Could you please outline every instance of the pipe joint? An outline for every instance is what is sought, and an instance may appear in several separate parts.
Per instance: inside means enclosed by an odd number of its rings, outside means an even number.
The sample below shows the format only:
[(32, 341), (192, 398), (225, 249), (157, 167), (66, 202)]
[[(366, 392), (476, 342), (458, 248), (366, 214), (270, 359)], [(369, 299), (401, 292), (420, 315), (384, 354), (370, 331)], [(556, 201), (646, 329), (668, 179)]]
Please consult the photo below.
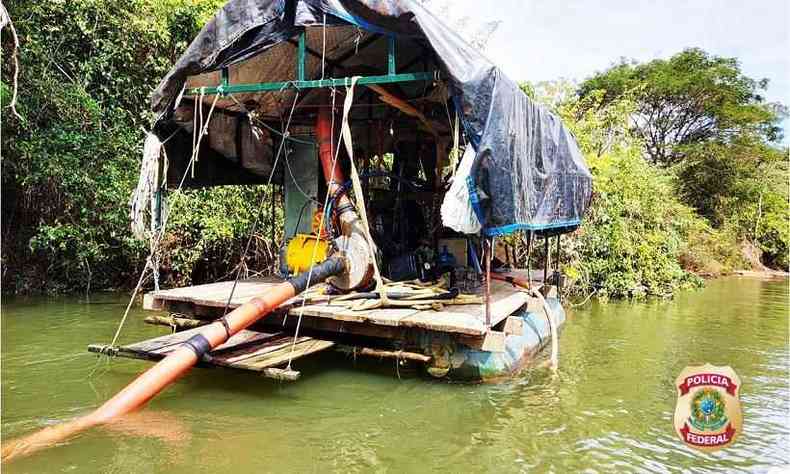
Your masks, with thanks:
[(196, 334), (190, 338), (183, 344), (187, 347), (193, 351), (199, 360), (201, 360), (205, 354), (211, 350), (211, 346), (209, 342), (206, 337), (201, 334)]

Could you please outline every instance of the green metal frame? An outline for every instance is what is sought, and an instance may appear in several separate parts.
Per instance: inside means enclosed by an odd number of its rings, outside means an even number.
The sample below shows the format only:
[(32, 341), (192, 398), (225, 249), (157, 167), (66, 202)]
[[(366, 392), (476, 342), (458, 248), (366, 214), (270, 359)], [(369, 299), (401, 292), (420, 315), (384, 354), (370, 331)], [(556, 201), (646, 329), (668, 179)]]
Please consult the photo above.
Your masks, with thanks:
[[(225, 96), (229, 94), (279, 91), (289, 87), (299, 89), (320, 88), (346, 86), (351, 84), (351, 77), (314, 80), (306, 80), (305, 75), (306, 41), (305, 32), (299, 34), (297, 49), (296, 76), (298, 80), (276, 82), (239, 84), (230, 84), (228, 67), (221, 69), (220, 82), (219, 86), (186, 89), (185, 95), (190, 96), (201, 95), (218, 95)], [(429, 81), (438, 78), (438, 72), (422, 72), (397, 74), (396, 69), (396, 40), (394, 36), (388, 36), (387, 75), (363, 76), (356, 83), (362, 85), (396, 83), (418, 81)]]
[(305, 80), (306, 42), (306, 36), (303, 31), (299, 36), (298, 44), (297, 67), (297, 78), (300, 82)]

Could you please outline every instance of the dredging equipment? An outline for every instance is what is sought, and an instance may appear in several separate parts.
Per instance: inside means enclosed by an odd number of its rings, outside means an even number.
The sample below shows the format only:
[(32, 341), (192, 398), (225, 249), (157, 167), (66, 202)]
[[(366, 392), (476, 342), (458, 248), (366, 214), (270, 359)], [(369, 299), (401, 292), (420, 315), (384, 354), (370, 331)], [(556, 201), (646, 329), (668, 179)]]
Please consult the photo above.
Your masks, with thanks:
[(263, 295), (255, 298), (218, 319), (190, 338), (93, 412), (89, 414), (64, 423), (48, 427), (3, 445), (0, 458), (3, 462), (28, 454), (66, 440), (83, 431), (112, 421), (141, 407), (197, 364), (205, 354), (224, 343), (233, 335), (262, 319), (284, 303), (313, 285), (329, 280), (332, 285), (342, 290), (359, 289), (369, 284), (373, 275), (372, 253), (368, 246), (360, 218), (348, 197), (340, 194), (345, 179), (333, 151), (332, 108), (322, 106), (317, 115), (315, 132), (319, 146), (319, 155), (330, 196), (337, 195), (338, 205), (336, 212), (339, 233), (326, 260), (297, 275), (271, 288)]

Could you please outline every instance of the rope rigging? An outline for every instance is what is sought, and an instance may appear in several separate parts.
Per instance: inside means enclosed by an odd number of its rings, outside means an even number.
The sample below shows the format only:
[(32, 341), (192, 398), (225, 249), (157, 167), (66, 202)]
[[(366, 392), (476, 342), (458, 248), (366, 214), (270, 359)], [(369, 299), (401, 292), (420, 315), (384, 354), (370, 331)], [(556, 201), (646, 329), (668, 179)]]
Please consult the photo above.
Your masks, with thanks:
[[(287, 365), (287, 370), (291, 369), (294, 352), (300, 329), (305, 305), (307, 300), (307, 293), (302, 293), (302, 299), (295, 330)], [(317, 235), (322, 236), (324, 223), (327, 217), (328, 210), (328, 202), (330, 197), (330, 193), (326, 193), (323, 209), (323, 215), (320, 221)], [(332, 103), (331, 108), (332, 114), (330, 144), (334, 149), (334, 115), (336, 90), (332, 87), (331, 91)], [(333, 157), (331, 167), (333, 173), (335, 171), (340, 148), (340, 143), (339, 141)], [(310, 287), (314, 265), (311, 265), (308, 271), (307, 286)], [(313, 245), (311, 262), (315, 262), (318, 245)], [(287, 312), (286, 316), (283, 320), (283, 326), (287, 318)], [(346, 101), (348, 101), (348, 91)], [(351, 93), (353, 95), (353, 88)]]
[[(161, 226), (153, 235), (151, 241), (151, 250), (142, 271), (137, 284), (132, 294), (129, 302), (120, 321), (109, 347), (114, 348), (127, 319), (133, 303), (139, 292), (146, 277), (146, 272), (150, 269), (154, 272), (153, 265), (154, 256), (159, 250), (159, 246), (165, 233), (170, 214), (170, 208), (163, 215)], [(181, 194), (187, 175), (193, 167), (199, 153), (199, 148), (203, 138), (207, 133), (208, 126), (219, 96), (216, 94), (209, 110), (207, 118), (204, 124), (201, 116), (200, 132), (193, 143), (195, 144), (190, 160), (176, 190), (172, 193), (175, 195)], [(100, 357), (97, 363), (89, 374), (89, 379), (93, 374), (101, 361)], [(204, 96), (201, 89), (201, 101)], [(193, 120), (197, 121), (197, 117), (193, 117)]]
[[(231, 290), (223, 310), (223, 318), (227, 313), (236, 289), (241, 272), (242, 264), (245, 260), (254, 237), (261, 214), (266, 196), (265, 192), (257, 208), (256, 217), (251, 228), (245, 248), (240, 260)], [(297, 91), (284, 128), (285, 132), (281, 141), (268, 179), (266, 184), (270, 186), (278, 162), (286, 141), (291, 121), (299, 96), (299, 92)], [(287, 151), (285, 161), (287, 162)], [(222, 320), (224, 325), (224, 319), (220, 319)]]

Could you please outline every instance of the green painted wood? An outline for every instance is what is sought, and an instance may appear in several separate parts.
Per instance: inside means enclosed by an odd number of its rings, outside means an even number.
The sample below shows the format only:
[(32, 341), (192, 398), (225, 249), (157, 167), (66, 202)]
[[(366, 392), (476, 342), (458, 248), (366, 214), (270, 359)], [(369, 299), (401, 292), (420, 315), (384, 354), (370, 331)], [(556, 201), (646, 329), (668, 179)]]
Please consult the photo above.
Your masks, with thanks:
[(388, 75), (392, 76), (396, 74), (396, 41), (395, 36), (388, 36)]
[(301, 32), (299, 36), (298, 44), (297, 67), (297, 77), (298, 81), (305, 81), (305, 64), (306, 42), (306, 37), (305, 32)]

